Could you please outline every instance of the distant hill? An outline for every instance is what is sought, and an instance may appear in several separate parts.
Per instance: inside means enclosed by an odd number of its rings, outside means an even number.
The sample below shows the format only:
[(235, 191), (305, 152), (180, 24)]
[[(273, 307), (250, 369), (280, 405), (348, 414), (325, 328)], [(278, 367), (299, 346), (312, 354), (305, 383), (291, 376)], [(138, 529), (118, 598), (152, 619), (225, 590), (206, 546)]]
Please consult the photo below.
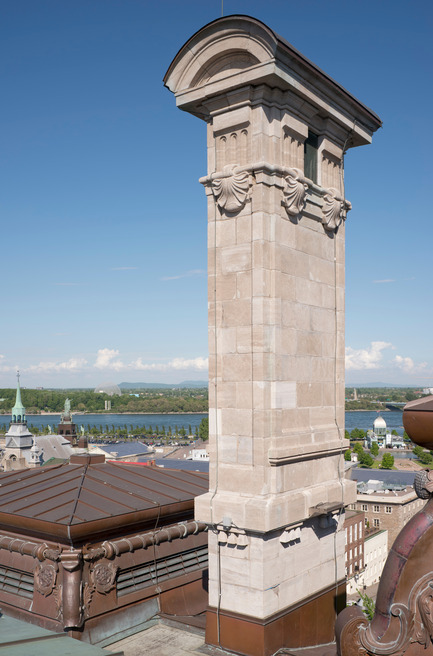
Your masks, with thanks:
[(362, 383), (360, 382), (356, 383), (346, 381), (345, 386), (347, 388), (353, 388), (351, 387), (360, 388), (386, 388), (390, 389), (403, 388), (407, 389), (410, 388), (416, 389), (420, 388), (420, 385), (417, 386), (409, 384), (402, 384), (390, 383), (376, 382)]
[(209, 386), (207, 380), (202, 381), (183, 381), (179, 383), (167, 384), (161, 383), (129, 382), (123, 382), (118, 385), (122, 389), (162, 389), (185, 388), (200, 388)]

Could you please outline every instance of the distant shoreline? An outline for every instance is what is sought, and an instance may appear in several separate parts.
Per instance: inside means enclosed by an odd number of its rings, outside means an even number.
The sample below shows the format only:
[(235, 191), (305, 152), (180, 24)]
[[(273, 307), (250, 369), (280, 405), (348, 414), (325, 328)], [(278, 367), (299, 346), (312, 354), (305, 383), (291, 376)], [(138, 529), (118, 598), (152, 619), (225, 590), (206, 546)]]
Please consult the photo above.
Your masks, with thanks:
[[(99, 415), (126, 415), (124, 416), (133, 415), (193, 415), (208, 414), (208, 411), (167, 412), (116, 412), (98, 411), (96, 412), (72, 412), (72, 417), (76, 416)], [(26, 413), (26, 416), (57, 416), (63, 414), (60, 412), (54, 412), (42, 411), (39, 413)]]

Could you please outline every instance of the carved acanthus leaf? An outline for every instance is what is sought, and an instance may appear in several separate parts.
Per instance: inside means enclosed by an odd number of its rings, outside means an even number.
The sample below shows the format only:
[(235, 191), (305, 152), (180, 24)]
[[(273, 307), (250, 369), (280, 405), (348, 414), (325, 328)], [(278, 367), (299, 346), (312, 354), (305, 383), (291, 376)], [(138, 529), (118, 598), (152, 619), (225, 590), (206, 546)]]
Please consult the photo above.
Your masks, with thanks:
[(350, 202), (341, 197), (339, 192), (335, 188), (331, 188), (326, 191), (323, 199), (322, 218), (322, 222), (326, 230), (331, 231), (336, 230), (345, 219), (347, 213), (352, 207)]
[(223, 173), (220, 176), (213, 178), (211, 183), (214, 196), (219, 207), (230, 213), (238, 212), (243, 208), (247, 200), (250, 183), (249, 174), (245, 171), (238, 171), (236, 167), (226, 166)]
[(284, 203), (287, 213), (291, 216), (296, 216), (300, 214), (305, 207), (306, 197), (306, 191), (308, 187), (302, 173), (299, 169), (293, 168), (289, 170), (288, 174), (285, 178), (285, 187), (283, 191), (284, 199)]

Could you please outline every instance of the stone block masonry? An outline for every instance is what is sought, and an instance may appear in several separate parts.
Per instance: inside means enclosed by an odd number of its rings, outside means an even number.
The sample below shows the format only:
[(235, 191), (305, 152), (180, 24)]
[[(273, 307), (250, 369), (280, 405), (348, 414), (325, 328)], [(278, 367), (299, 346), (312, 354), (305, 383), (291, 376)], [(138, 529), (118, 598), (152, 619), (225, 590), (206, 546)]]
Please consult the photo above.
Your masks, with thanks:
[[(369, 143), (381, 120), (260, 21), (244, 16), (227, 16), (204, 27), (183, 46), (171, 64), (163, 82), (176, 96), (177, 105), (207, 122), (208, 174), (200, 180), (207, 194), (208, 209), (210, 492), (196, 499), (196, 518), (210, 525), (208, 642), (246, 654), (268, 654), (283, 646), (309, 646), (333, 640), (332, 621), (319, 630), (319, 616), (334, 616), (344, 578), (343, 508), (356, 499), (355, 485), (343, 478), (344, 386), (344, 222), (351, 204), (344, 198), (343, 157), (346, 148)], [(239, 634), (247, 625), (257, 633), (257, 640), (239, 642)], [(311, 617), (311, 632), (298, 618)]]

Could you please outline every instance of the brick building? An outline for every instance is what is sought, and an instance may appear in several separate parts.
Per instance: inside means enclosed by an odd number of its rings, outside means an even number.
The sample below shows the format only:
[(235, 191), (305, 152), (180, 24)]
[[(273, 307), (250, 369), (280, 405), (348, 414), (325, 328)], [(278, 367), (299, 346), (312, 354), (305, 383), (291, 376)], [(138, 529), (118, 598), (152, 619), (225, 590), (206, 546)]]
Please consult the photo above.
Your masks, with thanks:
[(347, 585), (347, 591), (349, 595), (352, 591), (352, 588), (356, 590), (358, 576), (364, 568), (364, 544), (365, 522), (365, 517), (363, 512), (351, 510), (347, 510), (345, 514), (344, 528), (345, 532), (345, 566)]
[(358, 493), (357, 498), (357, 502), (350, 507), (365, 514), (365, 524), (367, 528), (384, 530), (388, 530), (388, 549), (390, 549), (400, 531), (411, 518), (425, 505), (425, 501), (418, 498), (412, 486), (401, 489), (394, 489), (369, 490), (364, 493)]

